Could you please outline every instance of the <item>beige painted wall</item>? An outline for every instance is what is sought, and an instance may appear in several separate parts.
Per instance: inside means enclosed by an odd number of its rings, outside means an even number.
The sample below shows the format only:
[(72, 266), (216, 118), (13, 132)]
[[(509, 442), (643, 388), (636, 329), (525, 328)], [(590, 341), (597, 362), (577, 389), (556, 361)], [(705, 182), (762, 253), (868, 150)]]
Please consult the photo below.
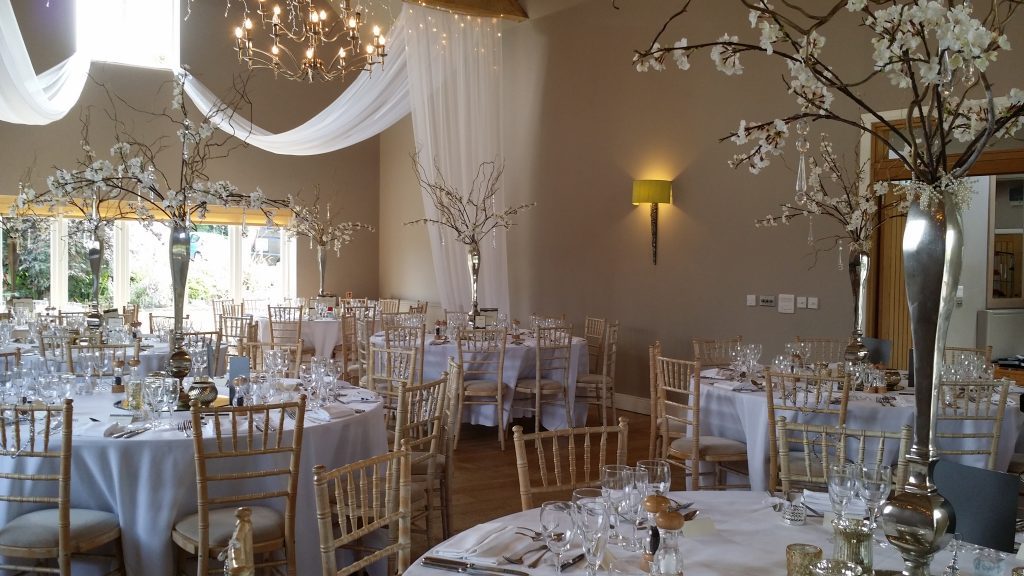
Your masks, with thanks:
[[(753, 222), (792, 198), (795, 156), (791, 149), (758, 177), (725, 164), (740, 149), (717, 140), (735, 128), (741, 118), (753, 120), (787, 114), (795, 108), (781, 84), (781, 69), (744, 55), (745, 75), (727, 78), (716, 71), (706, 54), (693, 58), (692, 70), (639, 74), (630, 66), (631, 50), (647, 45), (666, 17), (677, 9), (680, 2), (665, 0), (620, 3), (621, 11), (605, 0), (562, 1), (554, 11), (536, 0), (523, 2), (533, 19), (503, 27), (505, 139), (507, 202), (537, 201), (538, 207), (523, 216), (508, 238), (513, 317), (525, 318), (531, 313), (566, 313), (578, 327), (589, 314), (620, 320), (619, 392), (647, 395), (647, 345), (660, 338), (668, 355), (690, 357), (690, 338), (742, 334), (747, 341), (764, 343), (766, 361), (796, 335), (844, 338), (852, 328), (852, 297), (845, 268), (840, 272), (835, 251), (814, 254), (807, 244), (808, 223), (800, 219), (787, 227), (756, 229)], [(710, 39), (726, 31), (749, 34), (745, 10), (716, 3), (696, 6), (699, 17), (671, 30), (667, 38)], [(674, 180), (673, 204), (661, 207), (658, 265), (650, 264), (648, 209), (630, 205), (632, 179), (661, 178)], [(780, 294), (818, 296), (821, 308), (783, 316), (772, 309), (745, 307), (745, 294)], [(867, 72), (870, 54), (851, 52), (861, 31), (852, 25), (829, 35), (826, 53)], [(382, 288), (397, 291), (400, 275), (382, 238), (381, 263)], [(858, 135), (828, 126), (837, 149), (853, 155)], [(381, 173), (406, 169), (404, 155), (397, 160), (382, 152)], [(405, 150), (412, 149), (412, 139), (400, 129), (391, 129), (381, 142), (405, 138)], [(408, 243), (404, 256), (417, 249), (420, 262), (430, 260), (429, 246)], [(813, 224), (818, 237), (834, 231), (832, 222), (818, 217)], [(393, 194), (414, 194), (414, 187), (381, 191), (393, 205)], [(896, 107), (890, 90), (883, 87), (883, 106)], [(1000, 61), (999, 68), (1013, 71), (1013, 63)], [(392, 218), (382, 204), (382, 219)], [(813, 128), (815, 137), (826, 126)]]
[[(211, 163), (209, 176), (213, 179), (229, 179), (244, 192), (260, 187), (268, 196), (282, 198), (292, 192), (310, 200), (319, 185), (321, 202), (332, 204), (332, 214), (339, 210), (343, 217), (377, 226), (379, 175), (376, 137), (342, 151), (315, 156), (299, 157), (278, 156), (255, 148), (237, 148), (228, 158)], [(53, 165), (66, 166), (78, 157), (81, 126), (79, 112), (92, 108), (93, 127), (90, 138), (101, 154), (110, 148), (111, 132), (102, 112), (107, 105), (105, 93), (96, 83), (102, 83), (128, 102), (143, 109), (159, 111), (170, 102), (170, 72), (94, 63), (91, 72), (96, 82), (88, 81), (78, 105), (64, 120), (42, 127), (0, 124), (0, 145), (6, 152), (0, 156), (0, 193), (13, 194), (27, 167), (34, 166), (37, 178), (42, 179)], [(245, 71), (235, 63), (229, 33), (235, 23), (224, 19), (223, 3), (194, 1), (190, 18), (182, 24), (181, 61), (216, 94), (228, 96), (233, 76)], [(252, 117), (256, 124), (275, 132), (300, 124), (323, 108), (343, 90), (343, 85), (298, 84), (258, 74), (249, 82), (248, 93), (253, 102)], [(48, 9), (43, 2), (15, 2), (16, 13), (37, 71), (45, 70), (74, 51), (73, 1), (52, 0)], [(378, 286), (376, 234), (360, 234), (338, 259), (329, 257), (327, 288), (339, 292), (351, 289), (358, 294), (376, 295)], [(310, 295), (316, 292), (318, 277), (315, 255), (301, 239), (298, 250), (297, 294)], [(144, 117), (122, 109), (123, 118), (134, 123), (134, 133), (145, 141), (168, 135), (170, 145), (177, 141), (174, 133), (159, 133)]]

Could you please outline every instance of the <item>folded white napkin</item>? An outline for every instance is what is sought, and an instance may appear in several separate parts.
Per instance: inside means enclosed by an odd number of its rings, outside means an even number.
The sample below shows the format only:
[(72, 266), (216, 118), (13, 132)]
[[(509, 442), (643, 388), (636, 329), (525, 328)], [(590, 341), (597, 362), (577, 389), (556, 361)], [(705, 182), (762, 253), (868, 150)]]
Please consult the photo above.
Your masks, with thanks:
[(530, 542), (523, 536), (516, 534), (514, 527), (493, 522), (483, 524), (463, 532), (450, 539), (433, 550), (434, 555), (445, 557), (462, 559), (476, 563), (497, 565), (504, 562), (503, 555), (515, 552)]
[[(831, 502), (828, 493), (814, 492), (805, 489), (803, 493), (802, 500), (805, 505), (817, 512), (824, 514), (832, 512)], [(847, 507), (846, 513), (848, 517), (867, 517), (867, 511), (863, 501), (858, 498), (852, 498)]]
[(333, 404), (329, 404), (308, 412), (306, 417), (314, 421), (321, 422), (327, 422), (344, 418), (356, 414), (355, 410), (338, 402)]
[(100, 422), (86, 421), (84, 422), (75, 422), (72, 431), (72, 435), (78, 437), (108, 437), (122, 430), (120, 425), (116, 422)]
[(758, 388), (748, 381), (741, 382), (729, 381), (716, 381), (713, 386), (733, 391), (756, 391)]

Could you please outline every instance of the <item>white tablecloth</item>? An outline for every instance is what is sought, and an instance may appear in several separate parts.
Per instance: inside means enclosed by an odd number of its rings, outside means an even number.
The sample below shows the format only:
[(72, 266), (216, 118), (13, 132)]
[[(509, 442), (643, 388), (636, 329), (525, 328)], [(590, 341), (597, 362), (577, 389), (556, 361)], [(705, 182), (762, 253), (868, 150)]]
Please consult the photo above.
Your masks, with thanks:
[[(503, 380), (506, 386), (503, 393), (505, 422), (508, 422), (514, 388), (517, 379), (535, 376), (536, 353), (536, 340), (531, 338), (524, 338), (523, 344), (507, 344), (504, 361)], [(568, 376), (569, 398), (574, 404), (574, 417), (578, 427), (586, 424), (586, 404), (575, 403), (575, 384), (578, 376), (589, 372), (586, 339), (573, 337), (571, 347), (570, 368)], [(452, 341), (437, 345), (427, 342), (424, 355), (424, 380), (436, 379), (447, 370), (449, 356), (458, 360), (458, 349), (456, 344)], [(497, 426), (497, 419), (494, 410), (487, 406), (466, 406), (463, 417), (464, 422), (488, 426)], [(561, 406), (550, 404), (542, 406), (542, 424), (547, 430), (568, 428), (564, 410)], [(385, 343), (383, 333), (379, 333), (371, 337), (371, 345), (383, 347)], [(513, 418), (523, 414), (512, 413)]]
[[(301, 336), (305, 348), (314, 348), (316, 357), (330, 357), (335, 346), (341, 342), (342, 334), (342, 321), (338, 319), (321, 319), (319, 320), (302, 320), (301, 325)], [(263, 317), (257, 319), (259, 330), (259, 337), (261, 342), (270, 342), (269, 318)]]
[[(789, 526), (782, 523), (779, 514), (763, 503), (767, 495), (763, 492), (724, 491), (674, 492), (676, 500), (691, 502), (702, 513), (690, 526), (702, 528), (702, 534), (683, 536), (682, 551), (686, 576), (747, 576), (751, 575), (786, 576), (786, 545), (793, 543), (810, 543), (822, 548), (825, 558), (831, 557), (832, 547), (828, 540), (832, 530), (823, 526), (821, 518), (809, 518), (805, 526)], [(639, 568), (639, 554), (626, 552), (612, 545), (609, 550), (613, 558), (611, 574), (646, 574)], [(894, 546), (883, 548), (876, 544), (873, 550), (875, 570), (902, 570), (902, 560)], [(502, 524), (539, 528), (539, 508), (503, 517), (498, 522)], [(1011, 567), (1024, 564), (1013, 557), (986, 549), (986, 560), (1001, 559), (1001, 565), (992, 574), (1009, 574)], [(964, 576), (977, 574), (975, 560), (980, 551), (971, 548), (959, 554), (959, 565)], [(931, 564), (931, 573), (940, 574), (949, 561), (952, 552), (945, 550), (937, 553)], [(444, 574), (441, 570), (423, 567), (417, 560), (406, 572), (406, 576), (429, 576)], [(554, 566), (545, 560), (537, 569), (527, 570), (530, 574), (545, 575), (555, 574)], [(584, 574), (584, 567), (582, 563), (567, 570), (567, 574)], [(503, 567), (526, 570), (523, 566), (503, 565)], [(524, 536), (522, 546), (530, 541)]]
[[(129, 575), (148, 576), (172, 575), (175, 546), (170, 537), (175, 522), (197, 510), (193, 440), (175, 429), (147, 432), (130, 439), (75, 437), (72, 462), (72, 505), (112, 512), (118, 515), (121, 528), (126, 567)], [(296, 524), (298, 574), (320, 574), (320, 565), (312, 472), (315, 464), (324, 464), (329, 469), (386, 452), (387, 446), (383, 413), (378, 402), (358, 406), (367, 410), (363, 414), (323, 424), (305, 420), (297, 499)], [(121, 413), (113, 404), (121, 395), (99, 394), (75, 398), (75, 422), (90, 422), (89, 417), (108, 422), (112, 413)], [(0, 503), (0, 521), (6, 521), (27, 509)], [(4, 458), (0, 469), (10, 470), (30, 461)], [(174, 414), (175, 419), (187, 418), (187, 411)], [(288, 459), (284, 457), (278, 466), (287, 467)], [(75, 575), (89, 572), (76, 568)]]
[[(701, 389), (701, 433), (743, 441), (747, 446), (751, 488), (755, 490), (763, 490), (767, 487), (768, 471), (767, 400), (764, 392), (736, 392), (713, 386), (715, 380), (703, 378)], [(871, 429), (897, 432), (905, 425), (913, 425), (914, 417), (913, 396), (907, 395), (898, 396), (900, 406), (890, 407), (879, 404), (876, 395), (853, 391), (848, 404), (846, 426), (853, 429)], [(1024, 418), (1017, 405), (1006, 407), (1000, 438), (996, 469), (1006, 471)], [(796, 414), (796, 422), (835, 423), (833, 416)], [(978, 456), (950, 457), (972, 466), (985, 466), (985, 457)], [(795, 413), (788, 411), (776, 414), (784, 416), (792, 422)], [(970, 431), (965, 426), (961, 431)], [(943, 426), (951, 423), (943, 422)]]

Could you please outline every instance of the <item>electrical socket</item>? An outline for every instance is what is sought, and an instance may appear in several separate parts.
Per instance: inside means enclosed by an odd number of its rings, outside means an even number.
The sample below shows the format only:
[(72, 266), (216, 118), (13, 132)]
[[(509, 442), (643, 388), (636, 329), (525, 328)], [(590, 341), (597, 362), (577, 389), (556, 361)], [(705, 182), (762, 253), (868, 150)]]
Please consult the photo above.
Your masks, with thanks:
[(757, 305), (757, 299), (756, 295), (752, 294), (747, 294), (746, 297), (746, 305), (751, 307)]
[(773, 295), (760, 295), (759, 298), (759, 305), (767, 307), (774, 307), (776, 304), (776, 297)]

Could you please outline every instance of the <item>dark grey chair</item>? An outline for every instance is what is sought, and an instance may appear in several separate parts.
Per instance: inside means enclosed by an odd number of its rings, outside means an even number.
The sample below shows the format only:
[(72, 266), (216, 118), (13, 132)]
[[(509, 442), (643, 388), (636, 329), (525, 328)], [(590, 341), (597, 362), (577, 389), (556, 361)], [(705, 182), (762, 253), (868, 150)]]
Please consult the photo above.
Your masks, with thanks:
[(880, 364), (884, 366), (888, 366), (890, 362), (892, 349), (892, 342), (888, 340), (867, 337), (863, 340), (868, 352), (868, 362), (872, 364)]
[(1018, 492), (1021, 480), (1018, 476), (961, 464), (948, 460), (938, 460), (934, 466), (933, 473), (934, 481), (940, 493), (952, 506), (956, 515), (954, 531), (962, 535), (963, 541), (1011, 553), (1013, 552)]

